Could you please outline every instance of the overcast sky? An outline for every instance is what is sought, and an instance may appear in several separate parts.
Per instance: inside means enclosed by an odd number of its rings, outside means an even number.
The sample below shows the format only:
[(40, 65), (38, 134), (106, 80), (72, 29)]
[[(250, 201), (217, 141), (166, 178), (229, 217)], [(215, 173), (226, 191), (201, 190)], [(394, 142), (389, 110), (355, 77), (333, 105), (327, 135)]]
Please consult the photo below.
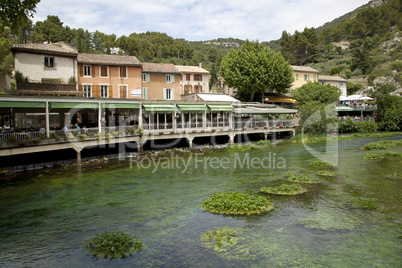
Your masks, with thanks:
[(34, 22), (46, 20), (47, 15), (57, 15), (65, 25), (75, 29), (82, 28), (93, 32), (97, 30), (106, 34), (115, 33), (117, 37), (149, 31), (153, 31), (165, 33), (174, 38), (183, 38), (189, 41), (202, 41), (220, 38), (226, 38), (230, 37), (242, 39), (257, 40), (261, 42), (280, 39), (283, 29), (292, 34), (297, 30), (301, 31), (306, 27), (318, 27), (369, 2), (369, 0), (41, 0), (37, 7)]

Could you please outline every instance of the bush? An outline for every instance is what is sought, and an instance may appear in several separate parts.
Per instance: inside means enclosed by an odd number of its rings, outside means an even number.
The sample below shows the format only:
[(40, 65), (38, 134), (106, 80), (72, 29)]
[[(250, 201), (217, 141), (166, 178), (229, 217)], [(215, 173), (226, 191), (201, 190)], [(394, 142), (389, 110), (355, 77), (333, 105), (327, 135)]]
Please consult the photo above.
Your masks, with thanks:
[(136, 251), (142, 250), (142, 240), (137, 239), (136, 237), (122, 232), (117, 231), (111, 232), (105, 231), (104, 233), (98, 234), (93, 238), (86, 241), (85, 247), (90, 254), (97, 258), (114, 259), (118, 259), (125, 258), (130, 256)]
[(402, 61), (393, 61), (395, 62), (391, 62), (388, 67), (391, 70), (396, 70), (398, 72), (402, 72)]
[(370, 132), (375, 132), (377, 130), (377, 126), (375, 122), (355, 122), (356, 128), (358, 133), (359, 132), (365, 133)]
[(52, 139), (56, 139), (56, 135), (57, 136), (55, 132), (51, 132), (50, 135), (51, 140)]
[(294, 195), (301, 194), (307, 191), (307, 190), (299, 185), (293, 184), (283, 184), (279, 186), (267, 187), (262, 187), (260, 190), (261, 192), (269, 194), (280, 195)]
[(357, 132), (357, 128), (355, 123), (353, 119), (352, 118), (348, 118), (345, 120), (340, 120), (338, 124), (338, 132), (341, 133), (352, 133)]
[(214, 213), (225, 214), (240, 215), (247, 214), (247, 215), (254, 214), (259, 214), (263, 212), (271, 211), (274, 207), (273, 205), (267, 198), (259, 196), (255, 196), (248, 194), (244, 193), (232, 192), (220, 192), (222, 193), (213, 194), (207, 199), (201, 203), (201, 207), (207, 211)]
[(355, 69), (352, 73), (351, 75), (352, 77), (355, 76), (361, 76), (363, 74), (361, 70), (359, 69)]
[(375, 150), (388, 149), (394, 147), (398, 147), (402, 146), (402, 140), (393, 141), (387, 140), (380, 140), (382, 141), (378, 141), (365, 144), (361, 149), (366, 150)]

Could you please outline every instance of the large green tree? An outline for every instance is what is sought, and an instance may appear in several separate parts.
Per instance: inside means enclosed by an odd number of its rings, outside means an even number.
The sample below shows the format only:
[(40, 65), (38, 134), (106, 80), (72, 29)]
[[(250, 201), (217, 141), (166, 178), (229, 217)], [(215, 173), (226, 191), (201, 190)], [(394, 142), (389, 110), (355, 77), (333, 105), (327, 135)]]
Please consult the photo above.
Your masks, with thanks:
[(377, 99), (376, 103), (378, 104), (377, 116), (378, 128), (382, 130), (391, 131), (398, 131), (402, 129), (402, 97), (394, 95), (389, 95), (396, 90), (395, 84), (387, 84), (376, 84), (376, 90), (374, 95)]
[(75, 36), (74, 31), (69, 28), (68, 26), (64, 27), (58, 16), (53, 16), (49, 15), (43, 22), (39, 21), (35, 24), (33, 33), (31, 35), (31, 39), (33, 43), (40, 43), (45, 41), (54, 42), (65, 41), (63, 42), (70, 43)]
[(276, 53), (269, 49), (265, 46), (256, 42), (247, 41), (237, 50), (233, 50), (226, 56), (222, 59), (220, 72), (225, 82), (229, 87), (233, 87), (237, 89), (238, 97), (244, 100), (253, 101), (255, 94), (263, 94), (264, 90), (269, 89), (281, 93), (287, 91), (293, 81), (293, 72), (289, 63), (285, 61), (280, 53)]
[[(336, 121), (336, 112), (334, 103), (336, 103), (339, 99), (340, 93), (338, 92), (339, 88), (335, 86), (327, 85), (322, 85), (317, 82), (309, 82), (296, 90), (292, 91), (294, 97), (298, 102), (298, 107), (301, 113), (300, 122), (300, 128), (304, 133), (323, 134), (327, 132), (330, 125)], [(331, 131), (336, 131), (336, 129), (331, 129)]]
[(297, 65), (303, 65), (312, 61), (317, 52), (318, 48), (318, 42), (319, 40), (317, 36), (315, 28), (308, 28), (306, 27), (303, 32), (296, 31), (294, 35), (290, 35), (285, 31), (283, 31), (280, 41), (281, 48), (281, 52), (285, 59), (291, 63)]
[(0, 0), (0, 13), (1, 29), (4, 29), (4, 25), (10, 27), (14, 32), (18, 32), (19, 27), (24, 21), (28, 17), (32, 17), (35, 10), (36, 6), (41, 0)]

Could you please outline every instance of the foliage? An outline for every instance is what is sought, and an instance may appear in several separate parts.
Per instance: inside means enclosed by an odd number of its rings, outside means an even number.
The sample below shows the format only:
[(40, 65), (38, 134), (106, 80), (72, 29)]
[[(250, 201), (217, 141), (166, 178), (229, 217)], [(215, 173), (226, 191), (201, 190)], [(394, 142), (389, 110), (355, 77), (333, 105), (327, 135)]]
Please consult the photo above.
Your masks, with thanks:
[(71, 76), (68, 81), (68, 84), (72, 85), (76, 85), (77, 83), (76, 78), (73, 76)]
[(317, 52), (317, 48), (318, 42), (317, 34), (314, 28), (309, 28), (305, 27), (303, 32), (296, 31), (294, 35), (290, 35), (285, 31), (283, 31), (280, 41), (281, 48), (281, 52), (285, 59), (292, 64), (297, 65), (303, 65), (307, 63), (312, 62)]
[(359, 197), (361, 198), (356, 198), (350, 202), (353, 205), (363, 209), (371, 210), (375, 210), (377, 209), (379, 205), (377, 200), (371, 198)]
[(272, 145), (271, 141), (269, 140), (260, 140), (256, 142), (251, 145), (254, 148), (258, 148), (271, 147)]
[(347, 95), (352, 95), (361, 89), (362, 89), (363, 86), (360, 84), (349, 82), (347, 82)]
[(396, 141), (388, 140), (381, 140), (379, 141), (371, 142), (364, 145), (361, 149), (366, 150), (376, 150), (387, 149), (395, 147), (399, 147), (402, 146), (402, 140), (394, 140)]
[(139, 239), (132, 235), (127, 234), (119, 231), (112, 231), (114, 232), (105, 231), (104, 233), (98, 234), (93, 238), (86, 241), (85, 247), (88, 252), (98, 259), (101, 258), (110, 259), (119, 259), (126, 258), (130, 256), (136, 251), (142, 250), (143, 244), (142, 240)]
[(12, 68), (14, 63), (14, 59), (12, 54), (10, 50), (10, 48), (13, 44), (12, 40), (8, 38), (2, 37), (0, 37), (0, 75), (5, 76), (3, 75), (10, 74), (11, 74)]
[(311, 163), (310, 165), (318, 167), (332, 167), (333, 165), (329, 162), (321, 160), (316, 160), (312, 162)]
[(85, 141), (86, 139), (86, 135), (84, 134), (80, 134), (79, 133), (78, 138), (80, 141)]
[(40, 131), (39, 136), (40, 139), (44, 139), (45, 137), (45, 133), (41, 132)]
[(250, 145), (236, 144), (232, 144), (234, 145), (230, 145), (226, 147), (226, 150), (229, 151), (246, 151), (251, 149), (251, 146)]
[(55, 132), (50, 132), (50, 135), (49, 135), (51, 139), (55, 139), (57, 135), (56, 134)]
[(393, 131), (397, 131), (402, 129), (402, 97), (397, 96), (389, 94), (396, 90), (395, 86), (390, 84), (377, 84), (376, 87), (375, 96), (377, 100), (378, 107), (377, 114), (378, 124), (378, 128), (381, 130)]
[(356, 70), (357, 69), (361, 70), (364, 74), (368, 74), (373, 70), (374, 66), (374, 62), (372, 58), (372, 50), (374, 47), (374, 42), (371, 38), (367, 38), (364, 42), (362, 40), (358, 40), (354, 42), (351, 43), (352, 59), (351, 67), (352, 71)]
[(365, 155), (364, 158), (364, 159), (369, 160), (379, 160), (384, 159), (384, 156), (382, 154), (374, 153), (369, 153)]
[(30, 141), (31, 139), (31, 135), (30, 134), (26, 134), (25, 136), (25, 140)]
[(318, 183), (318, 181), (315, 181), (310, 178), (311, 177), (306, 176), (291, 174), (287, 174), (288, 179), (287, 180), (294, 183), (304, 183), (309, 184)]
[(332, 177), (336, 176), (336, 173), (331, 171), (325, 170), (321, 170), (323, 171), (319, 171), (318, 174), (318, 175), (328, 177)]
[(239, 50), (232, 50), (228, 55), (224, 57), (221, 63), (221, 74), (226, 84), (230, 87), (236, 88), (240, 99), (252, 101), (254, 98), (255, 94), (262, 94), (267, 89), (276, 90), (276, 92), (286, 92), (293, 81), (292, 69), (289, 63), (285, 62), (281, 54), (274, 52), (257, 42), (251, 42), (247, 40), (241, 47)]
[(386, 157), (402, 157), (402, 153), (401, 152), (387, 151), (382, 154)]
[(36, 6), (41, 0), (15, 0), (11, 1), (0, 1), (0, 11), (1, 9), (0, 15), (1, 27), (7, 26), (11, 27), (15, 31), (17, 31), (19, 27), (24, 21), (28, 17), (33, 17), (34, 11), (35, 13)]
[(394, 70), (398, 72), (402, 72), (402, 61), (393, 61), (395, 62), (391, 62), (388, 67), (390, 70)]
[(246, 215), (255, 214), (259, 214), (263, 212), (271, 211), (274, 207), (272, 203), (267, 198), (259, 196), (255, 196), (248, 194), (244, 193), (232, 192), (223, 192), (214, 194), (201, 203), (201, 208), (202, 208), (212, 213), (227, 214), (239, 215), (248, 214)]
[(12, 142), (16, 142), (18, 139), (17, 140), (17, 135), (13, 134), (10, 138), (10, 139)]
[(143, 136), (145, 132), (144, 131), (142, 126), (138, 126), (137, 130), (135, 131), (141, 138)]
[[(317, 82), (309, 82), (296, 90), (292, 91), (294, 97), (299, 103), (298, 107), (301, 113), (300, 122), (300, 128), (305, 133), (323, 134), (327, 132), (330, 125), (336, 121), (336, 112), (334, 106), (332, 110), (330, 104), (337, 102), (339, 98), (340, 94), (337, 87), (330, 85), (322, 85)], [(329, 130), (334, 132), (335, 130)]]
[(307, 191), (306, 189), (299, 185), (293, 184), (283, 184), (279, 186), (266, 187), (262, 187), (260, 190), (261, 192), (269, 194), (280, 195), (296, 195), (301, 194)]
[(41, 43), (46, 41), (54, 43), (61, 41), (68, 43), (70, 43), (74, 37), (74, 33), (68, 26), (64, 27), (58, 16), (48, 15), (46, 20), (42, 21), (38, 21), (34, 26), (34, 30), (30, 37), (33, 43)]
[(375, 132), (377, 130), (377, 126), (375, 122), (367, 121), (369, 122), (355, 122), (356, 127), (357, 131), (357, 132), (361, 132), (365, 133), (370, 132)]
[(227, 251), (227, 248), (235, 246), (238, 243), (239, 237), (235, 237), (240, 233), (242, 233), (246, 234), (247, 233), (246, 229), (233, 228), (227, 227), (219, 227), (214, 230), (208, 231), (204, 233), (201, 237), (201, 241), (208, 241), (209, 243), (204, 245), (212, 248), (216, 251), (222, 252), (223, 251)]
[(397, 136), (402, 135), (402, 132), (386, 132), (384, 133), (357, 133), (345, 136), (340, 136), (334, 135), (336, 136), (318, 135), (296, 135), (290, 140), (294, 143), (314, 143), (325, 142), (333, 140), (350, 140), (360, 138), (380, 138)]

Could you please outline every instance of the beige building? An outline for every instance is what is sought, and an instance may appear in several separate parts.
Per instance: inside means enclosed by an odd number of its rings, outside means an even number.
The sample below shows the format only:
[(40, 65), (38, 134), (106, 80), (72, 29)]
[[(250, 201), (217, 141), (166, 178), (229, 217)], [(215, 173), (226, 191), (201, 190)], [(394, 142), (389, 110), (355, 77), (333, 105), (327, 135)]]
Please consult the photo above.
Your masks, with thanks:
[(142, 98), (152, 100), (180, 100), (180, 71), (173, 64), (163, 63), (143, 63), (142, 78)]
[(136, 57), (132, 56), (106, 55), (104, 54), (77, 54), (79, 72), (78, 79), (79, 90), (84, 92), (84, 97), (118, 98), (122, 98), (141, 99), (141, 74), (142, 64)]
[(332, 42), (331, 44), (335, 45), (333, 46), (339, 47), (343, 50), (348, 50), (350, 46), (350, 42), (348, 41), (341, 41), (339, 42)]
[(198, 93), (210, 93), (209, 86), (209, 71), (203, 69), (201, 63), (200, 66), (184, 66), (176, 65), (176, 68), (180, 71), (181, 75), (180, 86), (180, 90), (181, 94)]
[(341, 96), (347, 97), (347, 83), (346, 85), (347, 80), (339, 76), (335, 76), (319, 75), (318, 77), (319, 83), (325, 85), (330, 84), (330, 85), (338, 87), (341, 94)]
[(291, 87), (292, 90), (297, 89), (304, 85), (305, 84), (309, 81), (312, 82), (316, 82), (318, 81), (318, 77), (319, 71), (307, 66), (296, 66), (292, 65), (294, 80), (294, 81)]

